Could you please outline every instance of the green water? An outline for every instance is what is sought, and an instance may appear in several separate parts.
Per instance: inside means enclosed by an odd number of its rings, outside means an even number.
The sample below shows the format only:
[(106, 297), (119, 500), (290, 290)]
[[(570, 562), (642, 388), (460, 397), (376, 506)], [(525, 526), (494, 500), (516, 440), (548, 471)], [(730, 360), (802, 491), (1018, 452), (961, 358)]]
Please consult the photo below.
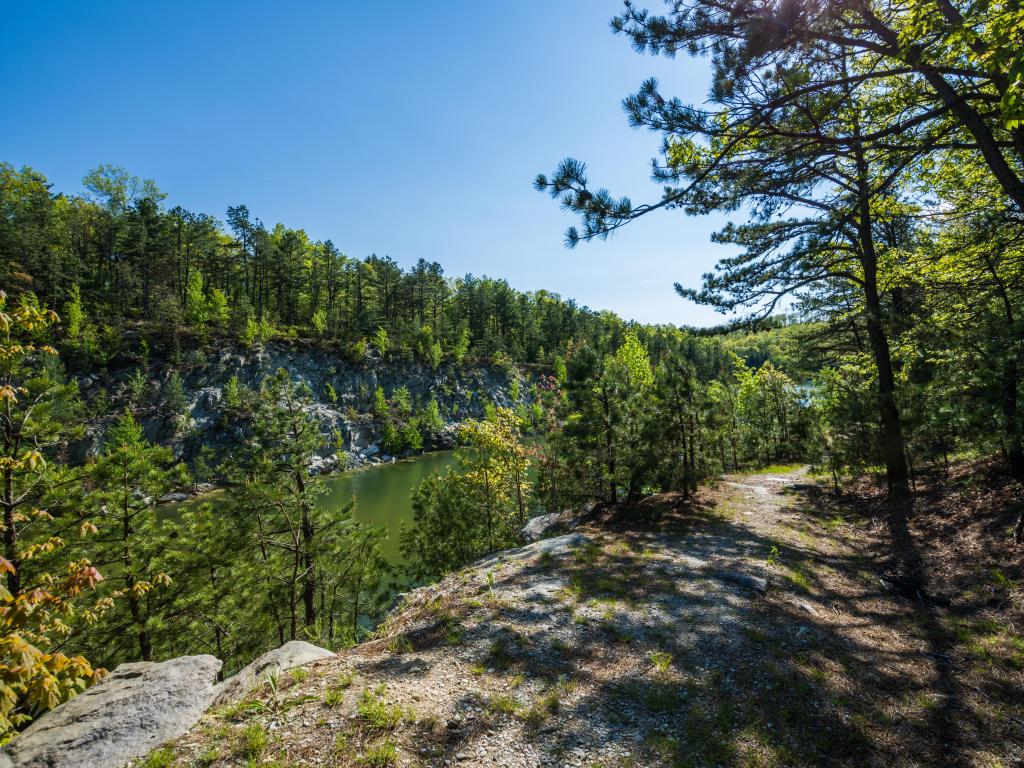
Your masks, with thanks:
[(361, 468), (325, 478), (328, 491), (319, 501), (328, 512), (337, 509), (350, 500), (355, 499), (354, 517), (360, 521), (384, 529), (388, 535), (381, 548), (388, 563), (397, 565), (403, 563), (399, 549), (400, 523), (412, 520), (411, 492), (424, 480), (434, 473), (442, 474), (456, 463), (454, 451), (439, 451), (424, 454), (392, 463)]
[[(456, 466), (455, 451), (448, 450), (427, 453), (391, 463), (370, 466), (324, 477), (327, 493), (317, 501), (329, 513), (339, 509), (348, 502), (354, 500), (354, 517), (358, 520), (384, 530), (387, 536), (381, 545), (381, 553), (390, 565), (404, 564), (400, 551), (400, 527), (403, 522), (411, 522), (413, 514), (411, 496), (414, 489), (433, 473), (443, 474), (448, 468)], [(159, 507), (159, 519), (176, 521), (181, 510), (195, 504), (210, 503), (216, 507), (232, 490), (221, 489), (182, 503), (169, 504)]]

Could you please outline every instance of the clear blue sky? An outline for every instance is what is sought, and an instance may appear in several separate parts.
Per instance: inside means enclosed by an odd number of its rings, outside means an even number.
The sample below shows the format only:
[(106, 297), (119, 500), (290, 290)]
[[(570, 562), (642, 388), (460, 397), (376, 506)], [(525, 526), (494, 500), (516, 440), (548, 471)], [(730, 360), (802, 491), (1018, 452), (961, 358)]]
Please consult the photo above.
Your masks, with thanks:
[(698, 103), (705, 99), (709, 70), (706, 60), (645, 58), (607, 28), (619, 0), (520, 0), (508, 2), (61, 2), (3, 0), (5, 37), (0, 53), (0, 74), (5, 114), (0, 123), (0, 159), (45, 172), (57, 190), (78, 192), (82, 175), (100, 162), (120, 164), (136, 175), (154, 179), (169, 196), (167, 203), (223, 217), (227, 206), (244, 202), (265, 223), (304, 228), (315, 239), (331, 238), (348, 255), (388, 254), (405, 266), (422, 257), (441, 262), (450, 276), (469, 272), (507, 278), (517, 289), (551, 289), (596, 309), (610, 309), (643, 322), (718, 323), (722, 316), (675, 297), (672, 282), (693, 285), (727, 250), (708, 241), (723, 219), (690, 219), (678, 212), (647, 217), (612, 239), (565, 250), (561, 237), (574, 219), (530, 185), (537, 172), (550, 172), (565, 155), (587, 161), (592, 181), (641, 201), (658, 195), (647, 165), (660, 139), (628, 128), (620, 103), (646, 76), (657, 75), (667, 91)]

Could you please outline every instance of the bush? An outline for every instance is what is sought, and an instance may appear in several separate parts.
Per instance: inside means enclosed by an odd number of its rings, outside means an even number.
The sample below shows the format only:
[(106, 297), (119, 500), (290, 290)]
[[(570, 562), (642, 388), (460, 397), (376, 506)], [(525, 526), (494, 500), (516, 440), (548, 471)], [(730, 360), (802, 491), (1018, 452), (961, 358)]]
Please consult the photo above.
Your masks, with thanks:
[(390, 454), (395, 454), (400, 453), (403, 449), (401, 433), (395, 423), (389, 420), (383, 426), (382, 432), (381, 445), (384, 451)]
[(187, 400), (183, 382), (180, 375), (174, 370), (166, 381), (163, 386), (161, 395), (165, 407), (167, 411), (176, 415), (183, 413), (187, 405)]
[(354, 362), (361, 362), (365, 360), (369, 347), (368, 341), (364, 338), (360, 338), (352, 343), (349, 348), (349, 357)]
[(389, 412), (389, 407), (383, 388), (378, 386), (375, 391), (374, 396), (374, 401), (372, 409), (373, 414), (378, 418), (381, 419), (385, 418)]
[(421, 450), (423, 446), (423, 438), (419, 428), (415, 420), (412, 420), (403, 425), (400, 432), (403, 445), (405, 449), (414, 450)]
[(223, 388), (223, 399), (226, 407), (230, 409), (236, 409), (240, 407), (242, 403), (242, 394), (240, 385), (237, 376), (233, 376), (228, 379)]
[(419, 416), (419, 421), (421, 433), (426, 437), (432, 436), (440, 433), (444, 426), (444, 421), (441, 415), (439, 406), (435, 399), (430, 399)]
[(400, 414), (404, 417), (409, 417), (412, 413), (412, 402), (410, 393), (407, 387), (403, 386), (396, 389), (393, 393), (393, 400)]
[(388, 351), (390, 348), (390, 340), (387, 332), (383, 327), (379, 327), (377, 331), (374, 335), (374, 344), (382, 358), (386, 356)]
[(311, 321), (313, 328), (318, 335), (323, 336), (327, 328), (327, 314), (325, 310), (321, 308), (316, 311), (312, 316)]

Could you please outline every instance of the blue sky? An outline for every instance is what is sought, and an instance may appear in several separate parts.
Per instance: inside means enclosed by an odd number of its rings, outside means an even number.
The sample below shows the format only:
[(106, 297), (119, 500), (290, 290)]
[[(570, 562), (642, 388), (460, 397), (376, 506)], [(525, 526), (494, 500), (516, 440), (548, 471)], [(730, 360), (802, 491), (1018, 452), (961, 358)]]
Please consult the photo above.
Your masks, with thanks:
[(469, 272), (507, 278), (517, 289), (550, 289), (596, 309), (609, 309), (642, 322), (711, 324), (722, 316), (676, 297), (672, 283), (695, 284), (729, 249), (708, 242), (723, 218), (693, 219), (676, 212), (641, 219), (611, 240), (564, 249), (563, 232), (575, 219), (530, 186), (537, 172), (550, 172), (565, 155), (587, 161), (592, 181), (641, 202), (659, 194), (647, 170), (659, 137), (629, 129), (620, 102), (648, 76), (658, 76), (666, 91), (696, 103), (705, 100), (708, 61), (641, 57), (607, 27), (619, 0), (352, 3), (346, 2), (5, 2), (5, 44), (0, 49), (0, 71), (5, 117), (0, 123), (0, 160), (39, 169), (62, 191), (79, 191), (81, 176), (100, 162), (120, 164), (136, 175), (155, 179), (169, 202), (222, 217), (227, 206), (244, 202), (264, 222), (304, 228), (315, 239), (331, 238), (347, 255), (388, 254), (405, 266), (422, 257), (441, 262), (450, 276)]

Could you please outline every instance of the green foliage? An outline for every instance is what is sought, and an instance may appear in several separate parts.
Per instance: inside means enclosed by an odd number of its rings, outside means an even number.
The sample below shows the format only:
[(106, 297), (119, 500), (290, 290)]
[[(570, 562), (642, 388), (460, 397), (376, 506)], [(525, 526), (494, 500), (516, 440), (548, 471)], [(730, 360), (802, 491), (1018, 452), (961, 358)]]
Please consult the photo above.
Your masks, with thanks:
[(250, 347), (257, 345), (263, 345), (275, 335), (276, 329), (268, 316), (265, 312), (258, 320), (251, 316), (246, 319), (244, 329), (241, 334), (240, 338), (244, 346)]
[(317, 335), (324, 335), (327, 329), (327, 314), (326, 309), (320, 308), (312, 315), (311, 324)]
[(436, 400), (432, 398), (426, 404), (418, 417), (418, 421), (421, 431), (425, 437), (430, 437), (435, 436), (443, 430), (444, 426), (444, 420), (441, 414), (439, 406)]
[(230, 311), (227, 297), (221, 289), (217, 288), (212, 288), (207, 298), (206, 305), (206, 314), (209, 323), (219, 330), (223, 330), (228, 324), (230, 317)]
[(173, 765), (175, 758), (175, 753), (172, 747), (163, 747), (152, 752), (140, 763), (140, 768), (169, 768)]
[(536, 420), (543, 419), (543, 402), (556, 413), (556, 424), (540, 474), (541, 495), (551, 509), (563, 506), (559, 495), (631, 502), (651, 491), (670, 490), (693, 491), (702, 478), (750, 464), (756, 465), (803, 458), (810, 449), (815, 413), (809, 409), (790, 379), (768, 362), (756, 371), (747, 368), (719, 339), (697, 340), (681, 335), (674, 338), (664, 333), (651, 336), (647, 343), (658, 349), (660, 361), (652, 367), (648, 350), (638, 333), (627, 333), (617, 349), (600, 357), (591, 347), (580, 347), (567, 362), (564, 391), (553, 378), (538, 395)]
[(400, 434), (401, 443), (403, 447), (409, 450), (416, 451), (421, 450), (423, 446), (423, 438), (418, 424), (414, 421), (410, 421), (405, 423), (401, 429)]
[(207, 299), (204, 292), (202, 275), (198, 272), (192, 272), (186, 287), (185, 311), (184, 315), (186, 322), (201, 327), (205, 325), (209, 319)]
[(416, 347), (417, 355), (421, 361), (428, 365), (433, 369), (437, 369), (441, 362), (442, 356), (442, 350), (439, 342), (435, 341), (433, 329), (430, 325), (423, 325), (417, 335), (416, 342)]
[(422, 260), (406, 271), (388, 257), (349, 258), (328, 241), (313, 242), (304, 231), (280, 225), (266, 227), (243, 205), (229, 208), (223, 227), (214, 216), (161, 206), (163, 196), (152, 182), (134, 178), (123, 169), (104, 166), (89, 174), (86, 196), (52, 195), (45, 178), (33, 169), (0, 165), (0, 283), (37, 286), (46, 303), (67, 308), (66, 349), (77, 365), (104, 367), (121, 351), (122, 339), (149, 338), (170, 357), (190, 342), (206, 343), (212, 333), (229, 333), (247, 347), (265, 344), (279, 332), (283, 338), (315, 337), (346, 351), (350, 360), (365, 365), (370, 345), (382, 356), (439, 368), (446, 357), (462, 368), (480, 360), (506, 371), (527, 364), (545, 365), (567, 351), (575, 339), (604, 339), (615, 320), (608, 314), (595, 313), (546, 290), (527, 293), (514, 290), (504, 280), (468, 275), (452, 280), (438, 264)]
[(462, 364), (466, 358), (470, 348), (471, 340), (471, 335), (469, 329), (464, 327), (460, 332), (452, 348), (452, 356), (457, 364)]
[(378, 386), (375, 391), (374, 395), (373, 410), (373, 414), (379, 419), (385, 418), (389, 412), (389, 407), (388, 402), (382, 387)]
[(180, 414), (186, 409), (187, 401), (183, 380), (177, 371), (172, 371), (163, 385), (161, 389), (161, 396), (163, 407), (169, 412), (173, 414)]
[(172, 452), (164, 447), (151, 445), (144, 439), (142, 427), (128, 410), (106, 432), (103, 452), (90, 470), (91, 491), (85, 501), (89, 517), (107, 534), (96, 539), (86, 550), (94, 561), (117, 564), (107, 575), (101, 591), (112, 600), (112, 609), (104, 616), (101, 628), (83, 631), (77, 639), (80, 647), (88, 647), (93, 655), (112, 660), (138, 658), (151, 661), (155, 656), (149, 624), (159, 621), (172, 580), (162, 555), (170, 541), (171, 532), (161, 524), (153, 503), (156, 499), (188, 481), (184, 466), (174, 464)]
[(67, 335), (70, 340), (77, 341), (83, 337), (88, 320), (82, 304), (80, 287), (74, 284), (69, 292), (69, 297), (64, 309)]
[(369, 346), (368, 341), (364, 338), (360, 338), (353, 342), (350, 349), (350, 355), (356, 362), (365, 360)]
[(407, 711), (400, 706), (388, 701), (385, 695), (384, 685), (373, 690), (365, 689), (361, 692), (357, 705), (356, 712), (361, 723), (364, 727), (372, 731), (387, 732), (393, 731), (407, 716)]
[(402, 385), (392, 393), (393, 402), (399, 415), (404, 418), (408, 418), (412, 413), (412, 400), (408, 388)]
[(230, 409), (237, 409), (241, 407), (242, 403), (242, 389), (237, 376), (233, 375), (227, 380), (223, 388), (223, 398), (226, 407)]
[(627, 379), (628, 385), (638, 390), (642, 390), (653, 383), (653, 376), (647, 350), (639, 340), (635, 332), (628, 332), (625, 340), (615, 353), (613, 358), (606, 362), (606, 366), (618, 368), (613, 374)]
[(373, 337), (373, 343), (381, 357), (385, 357), (391, 347), (388, 333), (383, 327), (379, 327)]
[(553, 365), (554, 375), (556, 382), (560, 385), (564, 385), (568, 379), (568, 373), (565, 359), (561, 357), (555, 357)]
[(369, 747), (362, 755), (357, 758), (357, 764), (369, 768), (387, 768), (398, 764), (398, 758), (399, 754), (397, 746), (394, 741), (388, 739), (384, 739), (379, 742)]
[(236, 486), (236, 534), (253, 536), (257, 549), (247, 551), (256, 560), (245, 566), (245, 585), (236, 590), (248, 596), (249, 611), (258, 610), (267, 625), (267, 634), (281, 633), (291, 639), (305, 639), (328, 646), (356, 637), (361, 611), (370, 609), (380, 578), (379, 533), (356, 523), (351, 516), (351, 505), (329, 513), (317, 502), (323, 491), (323, 482), (307, 473), (311, 459), (323, 443), (318, 424), (308, 413), (311, 394), (306, 386), (292, 381), (285, 370), (280, 370), (264, 383), (255, 399), (251, 427), (255, 440), (232, 457), (225, 471)]
[(381, 445), (384, 451), (393, 455), (401, 453), (405, 448), (404, 440), (401, 429), (392, 421), (388, 420), (382, 427), (381, 440)]
[[(57, 315), (40, 307), (34, 297), (26, 294), (14, 308), (7, 307), (7, 296), (0, 290), (0, 466), (3, 551), (0, 562), (4, 580), (0, 590), (0, 742), (7, 740), (38, 713), (55, 707), (103, 675), (82, 656), (68, 656), (62, 651), (71, 620), (93, 624), (107, 607), (106, 601), (88, 603), (86, 599), (103, 578), (87, 558), (67, 559), (65, 536), (75, 536), (45, 512), (41, 492), (62, 489), (72, 478), (62, 478), (62, 469), (46, 460), (43, 453), (67, 438), (75, 407), (75, 390), (52, 376), (52, 369), (41, 361), (57, 355), (49, 341)], [(82, 538), (98, 532), (93, 523), (83, 520), (76, 530)]]
[(69, 296), (64, 308), (67, 319), (66, 332), (69, 347), (78, 355), (91, 364), (104, 365), (109, 357), (102, 331), (91, 321), (84, 307), (79, 286), (75, 285), (69, 290)]
[(132, 374), (127, 383), (128, 391), (131, 402), (136, 405), (144, 405), (149, 384), (145, 371), (141, 367)]
[(402, 527), (401, 549), (409, 564), (409, 570), (418, 578), (433, 576), (468, 563), (489, 551), (518, 542), (520, 529), (525, 523), (532, 505), (533, 483), (530, 476), (531, 452), (523, 443), (518, 420), (511, 409), (497, 409), (494, 421), (464, 421), (460, 430), (460, 439), (467, 445), (457, 453), (461, 471), (430, 477), (413, 493), (414, 525)]

